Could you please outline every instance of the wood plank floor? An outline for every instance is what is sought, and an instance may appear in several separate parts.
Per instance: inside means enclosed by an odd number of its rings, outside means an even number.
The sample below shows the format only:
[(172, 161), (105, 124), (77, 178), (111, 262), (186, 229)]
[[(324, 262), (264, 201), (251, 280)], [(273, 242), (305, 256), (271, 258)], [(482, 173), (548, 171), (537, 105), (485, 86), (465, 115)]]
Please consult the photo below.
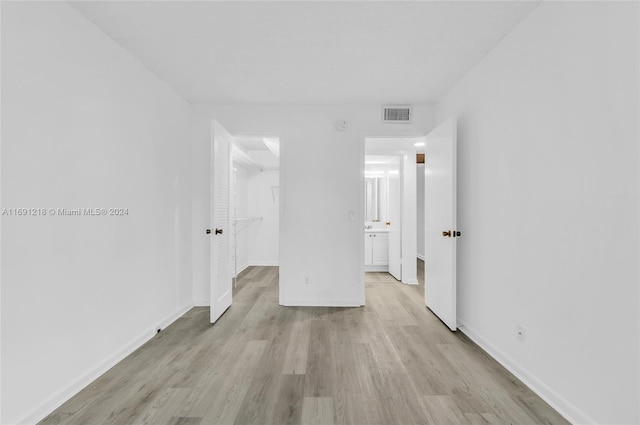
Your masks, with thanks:
[(278, 307), (278, 269), (273, 267), (252, 267), (240, 276), (232, 306), (215, 325), (209, 324), (209, 308), (193, 309), (40, 422), (44, 425), (142, 424), (155, 425), (295, 425), (514, 424), (568, 424), (562, 417), (461, 333), (452, 333), (424, 307), (422, 286), (403, 286), (385, 273), (368, 273), (366, 277), (367, 306), (359, 308)]

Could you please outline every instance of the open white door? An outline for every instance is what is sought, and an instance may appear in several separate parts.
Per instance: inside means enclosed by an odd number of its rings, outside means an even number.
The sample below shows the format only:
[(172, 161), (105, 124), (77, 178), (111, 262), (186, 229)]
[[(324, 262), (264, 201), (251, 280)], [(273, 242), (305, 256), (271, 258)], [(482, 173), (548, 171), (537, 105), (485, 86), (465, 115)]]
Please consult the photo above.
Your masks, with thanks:
[(425, 157), (425, 303), (451, 330), (457, 330), (456, 307), (456, 242), (458, 234), (456, 228), (456, 161), (457, 139), (456, 117), (450, 117), (426, 136)]
[(389, 163), (388, 180), (388, 219), (390, 223), (389, 228), (389, 273), (397, 280), (402, 280), (402, 193), (400, 157), (398, 157)]
[(210, 320), (213, 324), (230, 306), (232, 301), (232, 281), (230, 239), (231, 227), (229, 194), (230, 180), (230, 155), (233, 138), (218, 122), (212, 120), (211, 159), (212, 170), (211, 175), (211, 223), (213, 228), (210, 235), (211, 253), (210, 298)]

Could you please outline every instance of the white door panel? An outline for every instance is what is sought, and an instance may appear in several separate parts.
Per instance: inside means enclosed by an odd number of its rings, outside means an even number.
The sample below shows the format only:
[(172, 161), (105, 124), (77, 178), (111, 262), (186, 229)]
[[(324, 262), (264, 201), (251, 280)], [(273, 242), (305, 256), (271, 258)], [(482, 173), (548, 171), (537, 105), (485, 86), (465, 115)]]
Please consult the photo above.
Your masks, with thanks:
[(230, 203), (229, 197), (230, 177), (230, 155), (233, 138), (218, 122), (212, 120), (211, 162), (212, 166), (211, 179), (212, 196), (211, 201), (211, 222), (213, 228), (211, 234), (211, 262), (210, 320), (213, 324), (230, 306), (232, 302), (232, 282), (230, 242), (231, 230)]
[(451, 116), (426, 136), (425, 158), (425, 303), (451, 330), (457, 330), (456, 305), (456, 195), (456, 159), (457, 141), (456, 118)]

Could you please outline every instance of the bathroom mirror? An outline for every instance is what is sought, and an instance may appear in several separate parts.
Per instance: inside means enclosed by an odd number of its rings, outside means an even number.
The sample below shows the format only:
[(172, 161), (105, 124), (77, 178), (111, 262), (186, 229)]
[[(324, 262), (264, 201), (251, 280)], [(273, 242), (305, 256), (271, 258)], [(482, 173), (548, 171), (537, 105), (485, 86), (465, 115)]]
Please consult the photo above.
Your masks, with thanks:
[(370, 222), (375, 221), (388, 222), (388, 178), (386, 177), (365, 177), (365, 221)]

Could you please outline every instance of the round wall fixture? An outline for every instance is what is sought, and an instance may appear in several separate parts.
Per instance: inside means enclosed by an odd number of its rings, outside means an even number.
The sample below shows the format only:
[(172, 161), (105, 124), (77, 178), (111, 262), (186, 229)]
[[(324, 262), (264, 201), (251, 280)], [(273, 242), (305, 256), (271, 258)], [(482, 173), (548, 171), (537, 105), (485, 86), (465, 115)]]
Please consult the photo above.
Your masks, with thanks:
[(345, 131), (348, 127), (348, 125), (346, 121), (344, 120), (338, 120), (337, 122), (336, 120), (335, 126), (338, 131)]

